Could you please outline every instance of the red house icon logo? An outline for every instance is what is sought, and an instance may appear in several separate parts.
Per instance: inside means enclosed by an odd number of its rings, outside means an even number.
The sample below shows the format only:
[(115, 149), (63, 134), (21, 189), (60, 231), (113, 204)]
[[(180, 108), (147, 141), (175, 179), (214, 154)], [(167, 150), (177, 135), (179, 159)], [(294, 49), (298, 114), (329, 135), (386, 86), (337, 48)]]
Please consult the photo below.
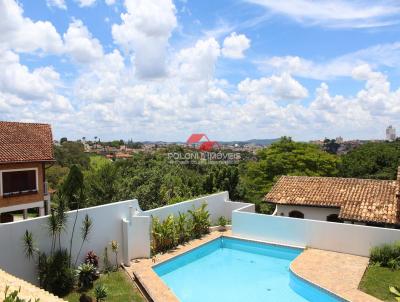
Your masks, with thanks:
[(220, 148), (220, 144), (216, 141), (210, 141), (206, 134), (202, 133), (198, 134), (192, 134), (188, 139), (186, 143), (190, 146), (195, 147), (202, 151), (211, 151), (211, 150), (216, 148), (216, 147)]

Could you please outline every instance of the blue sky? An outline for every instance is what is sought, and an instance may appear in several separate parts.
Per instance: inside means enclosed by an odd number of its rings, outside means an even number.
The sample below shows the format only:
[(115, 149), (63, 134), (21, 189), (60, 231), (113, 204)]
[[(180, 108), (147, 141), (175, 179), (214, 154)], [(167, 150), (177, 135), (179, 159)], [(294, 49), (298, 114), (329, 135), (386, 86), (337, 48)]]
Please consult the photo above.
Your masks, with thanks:
[(224, 0), (214, 1), (168, 0), (0, 0), (0, 64), (5, 73), (0, 76), (0, 119), (51, 123), (56, 137), (65, 136), (74, 138), (98, 136), (103, 139), (166, 140), (185, 140), (192, 132), (206, 132), (212, 139), (224, 140), (277, 137), (286, 135), (302, 140), (341, 136), (345, 138), (383, 138), (385, 127), (390, 124), (400, 128), (400, 84), (399, 77), (400, 55), (400, 5), (399, 1), (291, 0), (286, 1), (262, 0)]

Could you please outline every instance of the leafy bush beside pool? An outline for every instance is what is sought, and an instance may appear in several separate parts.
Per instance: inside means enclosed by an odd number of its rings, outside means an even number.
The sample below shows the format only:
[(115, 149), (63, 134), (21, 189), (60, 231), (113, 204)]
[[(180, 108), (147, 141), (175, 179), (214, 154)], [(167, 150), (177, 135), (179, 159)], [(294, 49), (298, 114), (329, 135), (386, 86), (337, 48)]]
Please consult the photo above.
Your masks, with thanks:
[(392, 244), (385, 244), (372, 248), (370, 254), (370, 260), (371, 264), (375, 264), (383, 267), (387, 267), (393, 269), (400, 269), (400, 240)]
[(162, 223), (158, 218), (152, 218), (152, 254), (156, 254), (161, 252), (165, 252), (175, 247), (179, 244), (183, 244), (191, 239), (201, 238), (205, 234), (209, 233), (210, 221), (210, 215), (207, 209), (207, 204), (203, 203), (199, 208), (194, 208), (187, 213), (179, 213), (178, 216), (169, 215)]

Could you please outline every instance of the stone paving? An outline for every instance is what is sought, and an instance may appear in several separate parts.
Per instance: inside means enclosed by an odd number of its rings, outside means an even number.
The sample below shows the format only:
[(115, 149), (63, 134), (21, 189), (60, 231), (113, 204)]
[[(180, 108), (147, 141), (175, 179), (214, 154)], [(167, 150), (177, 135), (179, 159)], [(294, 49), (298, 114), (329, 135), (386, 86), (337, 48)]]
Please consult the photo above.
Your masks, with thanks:
[(358, 287), (364, 273), (368, 265), (368, 258), (364, 257), (316, 249), (306, 249), (292, 262), (291, 267), (292, 272), (301, 277), (351, 302), (376, 302), (382, 301), (359, 290)]
[[(361, 279), (368, 264), (368, 258), (357, 256), (314, 249), (307, 249), (292, 262), (291, 267), (292, 272), (306, 280), (319, 286), (351, 302), (378, 302), (379, 300), (357, 289)], [(127, 272), (140, 283), (154, 302), (178, 302), (178, 299), (171, 290), (153, 270), (153, 266), (177, 256), (212, 240), (222, 236), (233, 237), (230, 230), (224, 232), (214, 231), (200, 239), (194, 240), (171, 251), (164, 254), (159, 254), (152, 259), (140, 259), (131, 261), (131, 266), (126, 268)]]
[(50, 293), (31, 284), (12, 275), (11, 275), (0, 269), (0, 299), (4, 299), (4, 293), (6, 285), (8, 285), (9, 289), (8, 293), (21, 289), (19, 297), (24, 299), (28, 301), (30, 298), (32, 302), (36, 299), (40, 299), (40, 302), (65, 302), (65, 300), (57, 297)]

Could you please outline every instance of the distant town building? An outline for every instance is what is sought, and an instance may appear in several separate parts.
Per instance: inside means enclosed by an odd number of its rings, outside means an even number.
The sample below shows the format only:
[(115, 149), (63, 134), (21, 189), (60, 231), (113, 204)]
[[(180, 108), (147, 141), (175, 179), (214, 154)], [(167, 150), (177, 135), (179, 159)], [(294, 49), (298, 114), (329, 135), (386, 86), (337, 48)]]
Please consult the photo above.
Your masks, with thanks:
[(345, 141), (344, 140), (341, 136), (337, 137), (336, 136), (335, 142), (339, 144), (341, 144)]
[(396, 130), (391, 124), (388, 128), (387, 126), (386, 133), (386, 140), (391, 141), (397, 140), (396, 139)]

